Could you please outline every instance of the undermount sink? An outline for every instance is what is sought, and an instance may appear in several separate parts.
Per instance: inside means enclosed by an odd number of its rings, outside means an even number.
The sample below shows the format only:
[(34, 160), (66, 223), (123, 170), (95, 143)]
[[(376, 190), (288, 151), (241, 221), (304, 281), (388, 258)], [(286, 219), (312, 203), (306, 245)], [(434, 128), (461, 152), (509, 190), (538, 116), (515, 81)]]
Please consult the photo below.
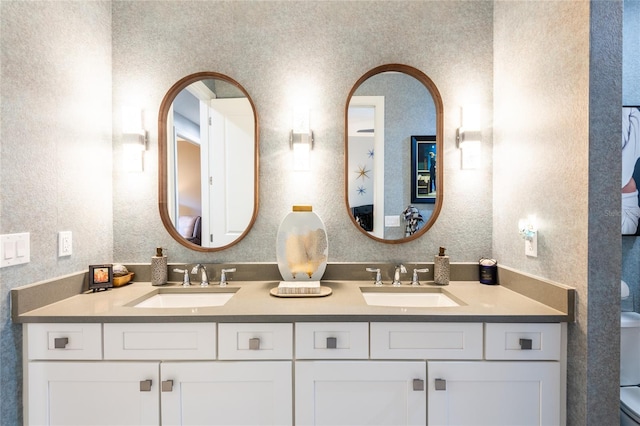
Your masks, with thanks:
[(441, 288), (406, 287), (392, 288), (371, 287), (360, 289), (365, 300), (368, 305), (373, 306), (402, 307), (454, 307), (461, 306), (462, 303), (447, 294)]
[(192, 289), (188, 288), (182, 289), (161, 289), (156, 293), (132, 305), (137, 308), (187, 308), (223, 306), (234, 296), (237, 289), (230, 288), (225, 291), (218, 291), (196, 288)]

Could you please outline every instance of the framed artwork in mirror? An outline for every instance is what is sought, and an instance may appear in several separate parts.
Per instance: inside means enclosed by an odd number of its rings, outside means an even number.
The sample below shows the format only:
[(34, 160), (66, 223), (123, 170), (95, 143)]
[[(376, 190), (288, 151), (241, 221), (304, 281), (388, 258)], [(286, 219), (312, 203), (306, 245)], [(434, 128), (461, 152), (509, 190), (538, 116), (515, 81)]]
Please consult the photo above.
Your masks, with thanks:
[(623, 106), (622, 111), (622, 171), (621, 194), (621, 234), (635, 236), (640, 235), (639, 227), (640, 215), (640, 197), (638, 188), (640, 184), (640, 106)]
[(427, 135), (425, 136), (411, 136), (411, 203), (435, 203), (437, 191), (437, 166), (436, 135)]

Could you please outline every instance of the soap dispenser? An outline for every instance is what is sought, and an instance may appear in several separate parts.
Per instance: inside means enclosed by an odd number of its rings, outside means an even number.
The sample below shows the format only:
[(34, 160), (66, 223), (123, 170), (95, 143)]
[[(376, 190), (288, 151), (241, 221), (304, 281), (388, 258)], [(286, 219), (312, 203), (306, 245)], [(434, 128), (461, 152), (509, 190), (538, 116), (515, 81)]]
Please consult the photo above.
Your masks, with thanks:
[(159, 286), (163, 285), (167, 283), (167, 256), (163, 254), (163, 249), (159, 246), (156, 250), (156, 255), (152, 257), (151, 262), (151, 282), (153, 286)]
[(439, 250), (439, 254), (435, 256), (434, 263), (434, 283), (437, 285), (448, 285), (450, 278), (450, 267), (449, 256), (445, 255), (445, 248), (440, 246)]

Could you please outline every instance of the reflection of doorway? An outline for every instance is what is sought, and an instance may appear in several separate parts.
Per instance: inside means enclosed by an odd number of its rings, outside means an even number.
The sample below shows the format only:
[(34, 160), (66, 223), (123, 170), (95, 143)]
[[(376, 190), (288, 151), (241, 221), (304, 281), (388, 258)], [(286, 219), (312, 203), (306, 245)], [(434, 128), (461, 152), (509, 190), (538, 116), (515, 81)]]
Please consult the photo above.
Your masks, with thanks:
[[(252, 106), (246, 97), (217, 98), (211, 87), (201, 82), (191, 84), (177, 95), (169, 115), (168, 129), (174, 129), (168, 136), (169, 145), (168, 150), (169, 163), (176, 166), (168, 168), (168, 192), (170, 196), (168, 202), (171, 219), (177, 229), (181, 216), (201, 216), (202, 247), (223, 247), (235, 241), (244, 231), (251, 221), (254, 209), (255, 153), (255, 124)], [(235, 92), (229, 96), (239, 95)]]
[(349, 105), (348, 120), (348, 171), (348, 202), (351, 210), (364, 206), (372, 206), (373, 216), (373, 225), (370, 233), (379, 238), (384, 238), (384, 105), (384, 96), (352, 96)]
[(185, 216), (202, 216), (201, 181), (201, 173), (200, 160), (201, 152), (200, 145), (185, 139), (177, 139), (177, 173), (176, 177), (178, 217)]
[(201, 126), (201, 140), (207, 140), (208, 144), (203, 145), (202, 159), (203, 177), (208, 175), (208, 185), (203, 186), (203, 210), (207, 212), (208, 222), (203, 222), (203, 235), (209, 235), (206, 244), (215, 247), (224, 246), (234, 241), (244, 232), (252, 218), (254, 198), (254, 121), (253, 110), (248, 98), (230, 98), (228, 99), (211, 99), (207, 106), (203, 101), (202, 108), (207, 110), (209, 126)]

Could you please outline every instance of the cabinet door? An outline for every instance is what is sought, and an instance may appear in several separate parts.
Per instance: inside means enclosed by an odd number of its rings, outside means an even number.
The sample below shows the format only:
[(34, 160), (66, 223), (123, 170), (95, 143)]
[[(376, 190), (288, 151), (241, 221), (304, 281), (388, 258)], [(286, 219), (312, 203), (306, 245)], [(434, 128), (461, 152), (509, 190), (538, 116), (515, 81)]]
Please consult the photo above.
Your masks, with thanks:
[(465, 426), (470, 425), (504, 426), (525, 425), (558, 425), (560, 421), (560, 367), (558, 362), (428, 362), (428, 426), (445, 425)]
[(210, 426), (221, 425), (229, 426), (234, 425), (292, 425), (292, 366), (290, 361), (234, 361), (230, 362), (169, 362), (161, 364), (162, 390), (162, 425), (206, 425)]
[(90, 362), (29, 362), (28, 367), (28, 397), (25, 423), (31, 425), (63, 425), (68, 426), (117, 425), (121, 426), (134, 425), (159, 425), (159, 364), (155, 362), (134, 363)]
[(426, 362), (362, 361), (296, 361), (295, 388), (295, 418), (297, 426), (316, 425), (328, 426), (387, 425), (426, 425), (426, 393), (425, 388)]

